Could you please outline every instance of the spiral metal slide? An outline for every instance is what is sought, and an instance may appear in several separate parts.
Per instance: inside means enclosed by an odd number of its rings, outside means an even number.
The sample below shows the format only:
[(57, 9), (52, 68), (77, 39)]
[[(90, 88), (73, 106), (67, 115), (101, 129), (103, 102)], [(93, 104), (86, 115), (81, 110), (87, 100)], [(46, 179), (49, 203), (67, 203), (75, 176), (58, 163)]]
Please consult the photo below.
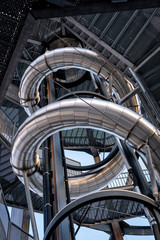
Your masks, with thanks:
[[(98, 57), (98, 55), (88, 50), (80, 49), (66, 48), (52, 51), (46, 53), (34, 61), (24, 74), (19, 94), (21, 102), (29, 116), (17, 131), (14, 140), (11, 157), (11, 164), (16, 175), (23, 181), (23, 171), (27, 171), (30, 188), (40, 195), (43, 193), (42, 176), (37, 170), (40, 163), (38, 157), (37, 150), (44, 140), (55, 133), (67, 129), (82, 127), (93, 128), (112, 133), (127, 141), (133, 146), (143, 152), (146, 141), (150, 147), (154, 165), (160, 173), (159, 159), (160, 149), (159, 150), (160, 139), (158, 130), (140, 115), (123, 106), (102, 100), (98, 99), (90, 99), (84, 98), (85, 102), (80, 99), (70, 99), (64, 100), (50, 104), (40, 109), (38, 105), (39, 99), (38, 89), (42, 80), (50, 73), (59, 69), (72, 67), (84, 69), (99, 75), (105, 78), (108, 76), (109, 66), (105, 64), (104, 60)], [(103, 188), (123, 169), (124, 164), (119, 153), (111, 161), (100, 168), (98, 173), (69, 180), (71, 198), (75, 198), (87, 193)], [(118, 75), (119, 79), (118, 84), (115, 79), (115, 84), (121, 97), (125, 96), (129, 91), (128, 83)], [(132, 97), (131, 101), (134, 106), (136, 100)], [(116, 75), (115, 71), (113, 74)]]

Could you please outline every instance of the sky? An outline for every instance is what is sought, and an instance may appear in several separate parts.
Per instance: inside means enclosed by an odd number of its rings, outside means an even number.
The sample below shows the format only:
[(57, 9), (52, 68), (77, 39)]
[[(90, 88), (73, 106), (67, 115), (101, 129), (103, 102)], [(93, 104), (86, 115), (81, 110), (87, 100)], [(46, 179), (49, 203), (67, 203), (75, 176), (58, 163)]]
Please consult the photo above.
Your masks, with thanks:
[[(99, 231), (91, 229), (85, 227), (81, 227), (76, 237), (76, 240), (98, 240), (96, 239), (105, 240), (109, 240), (109, 235), (101, 231)], [(139, 217), (131, 219), (125, 221), (131, 225), (144, 226), (145, 226), (149, 225), (148, 220), (143, 217)], [(43, 215), (41, 214), (35, 213), (36, 220), (38, 229), (39, 237), (40, 240), (43, 240), (43, 234), (44, 236), (43, 229)], [(125, 235), (124, 238), (124, 240), (153, 240), (155, 239), (154, 236), (137, 236)], [(30, 232), (32, 235), (32, 231), (30, 228)], [(76, 228), (78, 226), (75, 226), (75, 230)]]

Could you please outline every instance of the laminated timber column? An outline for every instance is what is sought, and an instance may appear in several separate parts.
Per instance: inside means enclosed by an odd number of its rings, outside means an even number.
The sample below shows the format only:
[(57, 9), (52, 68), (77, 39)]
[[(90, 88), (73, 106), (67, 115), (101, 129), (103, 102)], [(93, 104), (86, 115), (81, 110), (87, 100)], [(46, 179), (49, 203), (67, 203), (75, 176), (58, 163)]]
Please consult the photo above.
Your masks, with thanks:
[(111, 221), (113, 222), (111, 224), (113, 233), (112, 236), (110, 240), (114, 239), (115, 240), (123, 240), (123, 237), (119, 222), (115, 221)]
[(97, 150), (95, 146), (94, 148), (95, 144), (95, 140), (94, 139), (93, 130), (91, 129), (87, 129), (87, 133), (89, 141), (89, 143), (92, 147), (90, 149), (94, 159), (95, 163), (96, 163), (100, 162), (100, 158)]

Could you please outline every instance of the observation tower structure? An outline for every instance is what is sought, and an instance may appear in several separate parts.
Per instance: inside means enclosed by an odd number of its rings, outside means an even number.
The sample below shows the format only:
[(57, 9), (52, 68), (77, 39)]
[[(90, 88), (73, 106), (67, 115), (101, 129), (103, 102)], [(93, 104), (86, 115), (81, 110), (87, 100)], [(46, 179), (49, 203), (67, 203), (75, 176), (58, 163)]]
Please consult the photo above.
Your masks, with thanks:
[[(159, 18), (159, 1), (77, 1), (72, 0), (60, 1), (6, 1), (2, 3), (0, 17), (1, 21), (0, 44), (1, 49), (0, 56), (0, 112), (0, 232), (3, 240), (39, 239), (50, 240), (74, 240), (79, 238), (79, 233), (83, 229), (89, 229), (100, 234), (100, 239), (104, 239), (117, 240), (128, 239), (132, 236), (149, 236), (160, 240), (160, 219), (159, 202), (160, 180), (160, 138), (159, 125), (160, 121), (159, 58), (159, 39), (160, 35)], [(35, 212), (43, 214), (44, 226), (44, 236), (39, 235), (35, 216)], [(136, 219), (145, 219), (145, 225), (137, 226)], [(29, 225), (31, 225), (32, 233), (30, 233)], [(131, 218), (133, 224), (128, 223)]]

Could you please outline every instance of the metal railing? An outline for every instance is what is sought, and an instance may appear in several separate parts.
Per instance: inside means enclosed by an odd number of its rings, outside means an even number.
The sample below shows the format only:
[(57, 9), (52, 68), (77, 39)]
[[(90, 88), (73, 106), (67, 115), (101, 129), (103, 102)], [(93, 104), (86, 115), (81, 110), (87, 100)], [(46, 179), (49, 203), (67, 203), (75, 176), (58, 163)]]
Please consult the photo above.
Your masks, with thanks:
[(16, 128), (15, 124), (9, 117), (1, 108), (0, 111), (0, 138), (8, 145), (10, 145), (12, 142), (13, 137), (17, 128)]
[[(128, 172), (124, 172), (122, 173), (116, 177), (113, 181), (108, 184), (108, 187), (111, 188), (115, 188), (120, 187), (129, 186), (133, 185), (133, 181), (132, 180), (129, 176), (129, 173)], [(150, 182), (150, 178), (149, 173), (147, 169), (144, 169), (143, 172), (146, 178), (147, 182)]]

